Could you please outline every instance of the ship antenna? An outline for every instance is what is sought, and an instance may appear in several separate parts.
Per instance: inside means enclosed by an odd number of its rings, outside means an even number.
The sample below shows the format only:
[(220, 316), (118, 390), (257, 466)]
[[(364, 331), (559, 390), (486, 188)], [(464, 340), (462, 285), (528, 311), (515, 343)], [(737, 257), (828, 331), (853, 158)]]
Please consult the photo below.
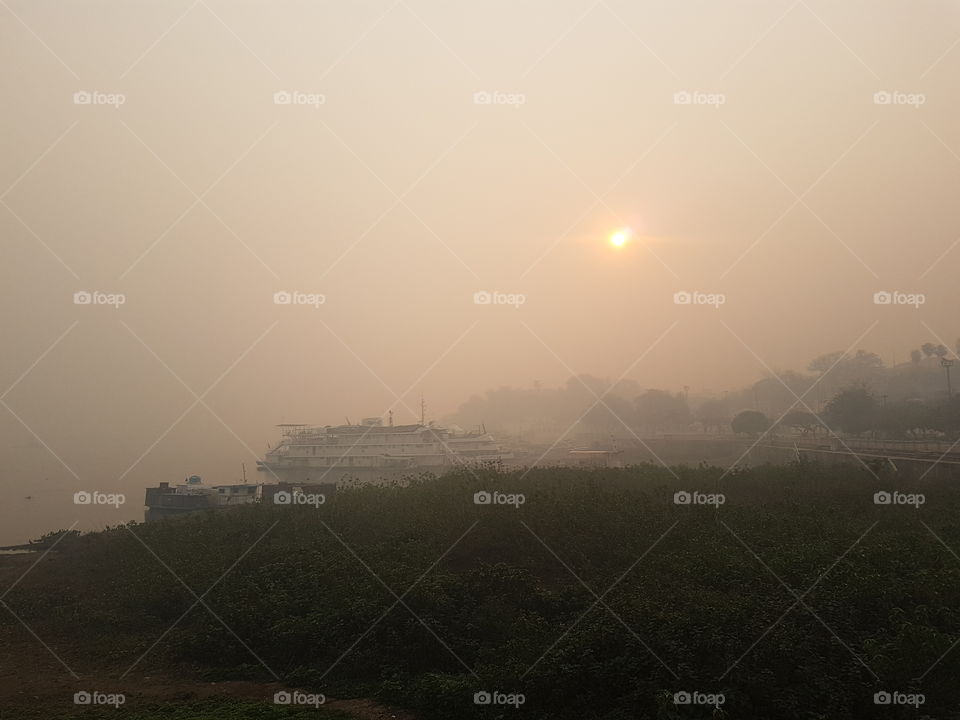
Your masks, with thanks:
[(421, 420), (420, 424), (425, 426), (425, 413), (426, 407), (424, 398), (421, 392)]
[(242, 463), (242, 472), (243, 484), (247, 484), (247, 479), (245, 467), (245, 463)]
[(388, 411), (389, 421), (389, 426), (393, 428), (393, 413), (392, 409)]

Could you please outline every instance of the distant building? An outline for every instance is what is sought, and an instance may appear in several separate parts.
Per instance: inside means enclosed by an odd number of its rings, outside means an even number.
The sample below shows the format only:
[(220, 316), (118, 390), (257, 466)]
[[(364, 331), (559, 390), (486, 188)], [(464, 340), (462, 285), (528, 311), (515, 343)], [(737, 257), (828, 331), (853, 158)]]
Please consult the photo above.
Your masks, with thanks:
[(303, 484), (277, 483), (273, 484), (250, 484), (244, 483), (210, 486), (204, 485), (200, 477), (193, 474), (183, 484), (173, 485), (167, 482), (161, 482), (158, 487), (145, 488), (145, 520), (149, 522), (173, 516), (207, 510), (216, 510), (256, 503), (287, 504), (291, 503), (275, 503), (275, 495), (279, 492), (298, 494), (322, 495), (325, 499), (335, 496), (337, 486), (333, 483)]

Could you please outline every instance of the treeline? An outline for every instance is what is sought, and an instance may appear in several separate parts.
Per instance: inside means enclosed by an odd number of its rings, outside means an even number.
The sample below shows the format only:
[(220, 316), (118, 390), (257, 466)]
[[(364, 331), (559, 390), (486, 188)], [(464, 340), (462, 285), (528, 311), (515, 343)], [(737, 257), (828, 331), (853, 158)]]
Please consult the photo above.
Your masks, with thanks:
[[(960, 548), (960, 486), (947, 482), (885, 486), (863, 468), (799, 464), (724, 472), (721, 468), (536, 469), (528, 472), (465, 471), (403, 487), (368, 486), (345, 490), (318, 508), (249, 507), (64, 539), (57, 550), (7, 594), (3, 602), (73, 666), (111, 678), (134, 666), (130, 679), (186, 675), (208, 681), (256, 679), (337, 697), (372, 696), (415, 711), (422, 720), (519, 716), (537, 720), (717, 717), (791, 720), (919, 717), (913, 708), (877, 708), (875, 692), (923, 693), (920, 717), (957, 718), (960, 705), (960, 565), (949, 548)], [(0, 615), (0, 664), (13, 667), (14, 642), (35, 643), (9, 612)], [(723, 693), (723, 711), (674, 705), (674, 692)], [(922, 508), (874, 504), (876, 491), (924, 492)], [(476, 705), (477, 693), (524, 694), (522, 709)], [(474, 504), (479, 490), (524, 494), (522, 506)], [(722, 507), (675, 503), (678, 491), (724, 494)], [(263, 694), (266, 714), (273, 689)]]
[[(832, 403), (830, 427), (843, 432), (858, 433), (873, 431), (894, 437), (935, 433), (956, 434), (955, 412), (947, 400), (951, 353), (943, 344), (926, 343), (910, 352), (911, 360), (887, 367), (877, 353), (861, 350), (852, 353), (832, 352), (813, 359), (804, 372), (786, 370), (764, 378), (745, 388), (712, 396), (691, 395), (687, 390), (644, 389), (635, 380), (610, 381), (588, 375), (574, 376), (561, 388), (500, 388), (470, 399), (445, 421), (470, 430), (481, 423), (501, 436), (553, 438), (574, 424), (576, 434), (624, 435), (633, 432), (728, 432), (735, 417), (748, 410), (767, 418), (768, 424), (785, 413), (804, 413), (827, 418), (827, 406)], [(802, 428), (809, 418), (793, 414), (785, 425)], [(755, 416), (745, 415), (751, 433), (763, 423)], [(862, 389), (868, 399), (848, 393), (857, 388)], [(847, 406), (856, 401), (863, 405), (853, 412)]]

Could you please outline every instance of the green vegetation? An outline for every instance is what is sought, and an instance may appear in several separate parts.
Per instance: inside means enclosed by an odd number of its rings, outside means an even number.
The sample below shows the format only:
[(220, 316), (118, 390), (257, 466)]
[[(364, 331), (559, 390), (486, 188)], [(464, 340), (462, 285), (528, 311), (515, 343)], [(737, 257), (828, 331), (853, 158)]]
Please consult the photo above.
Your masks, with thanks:
[(120, 716), (125, 720), (204, 720), (208, 719), (227, 720), (345, 720), (350, 716), (327, 710), (285, 708), (247, 700), (206, 699), (201, 701), (171, 702), (154, 702), (118, 710), (112, 707), (100, 708), (83, 708), (67, 705), (60, 709), (25, 706), (0, 708), (0, 720), (117, 720)]
[[(711, 717), (711, 708), (673, 705), (672, 693), (683, 690), (725, 694), (726, 702), (714, 716), (792, 720), (898, 717), (960, 718), (960, 581), (960, 486), (876, 478), (862, 468), (796, 464), (730, 472), (714, 468), (676, 468), (676, 474), (654, 466), (590, 470), (559, 468), (507, 473), (461, 471), (437, 480), (419, 478), (407, 486), (350, 488), (318, 508), (250, 507), (64, 539), (51, 556), (4, 600), (71, 663), (99, 662), (122, 673), (196, 601), (175, 574), (288, 685), (337, 697), (368, 696), (411, 709), (424, 719), (512, 717), (609, 720)], [(205, 607), (197, 606), (145, 657), (132, 676), (171, 671), (208, 680), (273, 680), (269, 671)], [(524, 708), (475, 706), (472, 694), (482, 690), (524, 693)], [(873, 694), (882, 690), (924, 693), (921, 709), (873, 705)], [(926, 495), (921, 507), (873, 504), (878, 489)], [(675, 505), (677, 490), (725, 494), (722, 506)], [(523, 505), (475, 504), (473, 494), (479, 490), (524, 494)], [(0, 621), (5, 638), (24, 632), (7, 614)]]

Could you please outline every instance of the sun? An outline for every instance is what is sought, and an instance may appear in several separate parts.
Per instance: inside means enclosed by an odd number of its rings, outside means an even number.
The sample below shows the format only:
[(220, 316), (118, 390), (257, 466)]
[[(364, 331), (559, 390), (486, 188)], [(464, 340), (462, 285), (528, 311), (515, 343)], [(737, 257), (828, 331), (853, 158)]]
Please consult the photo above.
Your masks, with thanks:
[(627, 242), (630, 236), (630, 231), (626, 229), (621, 229), (612, 233), (609, 239), (611, 244), (616, 247), (623, 247)]

